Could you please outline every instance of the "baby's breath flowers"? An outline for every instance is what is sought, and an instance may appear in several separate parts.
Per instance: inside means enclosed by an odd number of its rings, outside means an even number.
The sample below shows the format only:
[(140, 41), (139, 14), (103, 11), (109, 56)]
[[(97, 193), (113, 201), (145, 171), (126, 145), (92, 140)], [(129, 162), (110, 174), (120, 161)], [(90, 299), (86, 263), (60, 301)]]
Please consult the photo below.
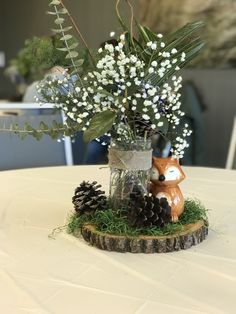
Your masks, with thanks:
[[(169, 52), (164, 50), (165, 44), (160, 33), (157, 37), (157, 41), (150, 41), (146, 43), (145, 52), (152, 56), (158, 52), (159, 59), (150, 58), (147, 63), (133, 52), (127, 51), (127, 41), (124, 33), (118, 40), (116, 45), (109, 44), (105, 44), (104, 48), (99, 48), (98, 53), (99, 57), (95, 68), (87, 73), (83, 78), (73, 75), (72, 76), (65, 71), (63, 75), (55, 76), (50, 76), (39, 84), (38, 92), (43, 100), (53, 102), (64, 111), (66, 116), (71, 120), (77, 123), (83, 131), (88, 130), (93, 122), (93, 117), (104, 112), (110, 112), (114, 114), (114, 118), (110, 128), (104, 133), (113, 134), (118, 141), (127, 141), (131, 142), (136, 139), (137, 133), (135, 120), (138, 114), (154, 130), (162, 132), (163, 126), (170, 125), (173, 131), (179, 125), (181, 118), (184, 114), (181, 110), (180, 93), (179, 91), (182, 85), (182, 77), (176, 75), (177, 70), (175, 68), (175, 74), (166, 82), (162, 85), (158, 86), (152, 82), (152, 76), (161, 80), (180, 58), (183, 63), (187, 54), (183, 53), (176, 57), (178, 51), (175, 47)], [(186, 124), (182, 134), (172, 139), (172, 145), (171, 152), (176, 157), (183, 157), (183, 152), (188, 145), (185, 138), (191, 134)], [(114, 36), (113, 31), (110, 35)]]
[[(198, 54), (199, 50), (204, 46), (198, 33), (204, 24), (200, 22), (189, 23), (174, 33), (166, 36), (154, 33), (150, 29), (135, 22), (133, 6), (126, 1), (131, 10), (131, 19), (128, 28), (119, 11), (120, 0), (116, 0), (116, 11), (118, 20), (124, 32), (118, 38), (114, 31), (110, 31), (110, 39), (97, 50), (96, 54), (91, 51), (84, 38), (62, 1), (51, 0), (50, 5), (51, 15), (56, 17), (55, 21), (56, 27), (55, 31), (60, 35), (60, 39), (64, 45), (60, 50), (67, 52), (66, 58), (71, 61), (68, 71), (48, 75), (46, 79), (39, 83), (37, 97), (39, 102), (53, 102), (56, 108), (63, 110), (67, 121), (59, 129), (66, 135), (71, 135), (79, 130), (83, 130), (85, 141), (90, 141), (103, 135), (111, 136), (112, 141), (131, 144), (142, 138), (146, 139), (156, 133), (160, 134), (172, 143), (171, 150), (172, 155), (178, 158), (183, 156), (185, 149), (188, 145), (187, 138), (190, 134), (188, 126), (183, 126), (182, 120), (184, 113), (181, 109), (180, 92), (182, 84), (182, 78), (177, 73), (188, 62)], [(79, 37), (80, 42), (76, 39), (70, 33), (71, 25), (65, 26), (67, 16)], [(81, 41), (87, 50), (77, 50)], [(42, 125), (42, 133), (46, 130), (46, 126)], [(103, 138), (101, 143), (105, 144)]]

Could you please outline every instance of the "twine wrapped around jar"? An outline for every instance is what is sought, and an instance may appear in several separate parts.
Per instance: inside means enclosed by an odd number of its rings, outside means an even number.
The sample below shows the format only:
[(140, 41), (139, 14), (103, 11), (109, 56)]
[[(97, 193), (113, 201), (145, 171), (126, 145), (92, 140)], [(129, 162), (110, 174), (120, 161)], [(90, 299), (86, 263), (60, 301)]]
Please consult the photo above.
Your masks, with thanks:
[(152, 150), (140, 151), (132, 150), (127, 150), (127, 151), (114, 148), (110, 148), (109, 151), (109, 164), (110, 168), (114, 168), (124, 170), (148, 170), (151, 168), (152, 162)]

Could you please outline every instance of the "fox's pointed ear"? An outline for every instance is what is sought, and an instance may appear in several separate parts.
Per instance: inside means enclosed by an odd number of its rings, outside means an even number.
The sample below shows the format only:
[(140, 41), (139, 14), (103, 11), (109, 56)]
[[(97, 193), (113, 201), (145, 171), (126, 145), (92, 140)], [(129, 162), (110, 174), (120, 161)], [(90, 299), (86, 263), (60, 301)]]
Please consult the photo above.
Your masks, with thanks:
[(156, 158), (154, 157), (152, 157), (152, 166), (155, 162)]

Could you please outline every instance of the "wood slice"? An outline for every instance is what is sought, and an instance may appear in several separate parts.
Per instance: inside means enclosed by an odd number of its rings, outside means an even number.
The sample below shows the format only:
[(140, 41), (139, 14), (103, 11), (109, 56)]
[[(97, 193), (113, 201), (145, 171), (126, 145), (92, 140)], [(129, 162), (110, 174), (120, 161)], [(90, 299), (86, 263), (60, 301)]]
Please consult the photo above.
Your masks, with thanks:
[[(143, 236), (141, 235), (136, 237), (134, 236), (126, 236), (109, 234), (98, 231), (93, 225), (87, 224), (82, 227), (81, 233), (83, 237), (87, 242), (96, 247), (103, 250), (120, 252), (143, 253), (164, 253), (188, 249), (192, 246), (202, 242), (206, 237), (208, 233), (208, 225), (207, 221), (200, 220), (193, 224), (189, 224), (184, 226), (184, 230), (175, 234), (166, 236)], [(74, 233), (75, 237), (79, 235), (78, 230)]]

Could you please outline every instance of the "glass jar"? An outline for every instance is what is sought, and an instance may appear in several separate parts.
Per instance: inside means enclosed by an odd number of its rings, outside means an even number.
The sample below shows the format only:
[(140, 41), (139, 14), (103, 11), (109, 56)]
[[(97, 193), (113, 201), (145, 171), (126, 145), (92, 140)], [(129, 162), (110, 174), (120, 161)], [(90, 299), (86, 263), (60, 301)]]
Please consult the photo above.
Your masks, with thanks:
[(110, 194), (111, 206), (115, 209), (119, 209), (123, 208), (128, 204), (130, 197), (130, 193), (137, 193), (146, 194), (148, 190), (148, 185), (150, 181), (150, 171), (152, 164), (152, 156), (151, 141), (146, 139), (139, 139), (130, 143), (126, 143), (112, 142), (109, 151), (110, 180)]

